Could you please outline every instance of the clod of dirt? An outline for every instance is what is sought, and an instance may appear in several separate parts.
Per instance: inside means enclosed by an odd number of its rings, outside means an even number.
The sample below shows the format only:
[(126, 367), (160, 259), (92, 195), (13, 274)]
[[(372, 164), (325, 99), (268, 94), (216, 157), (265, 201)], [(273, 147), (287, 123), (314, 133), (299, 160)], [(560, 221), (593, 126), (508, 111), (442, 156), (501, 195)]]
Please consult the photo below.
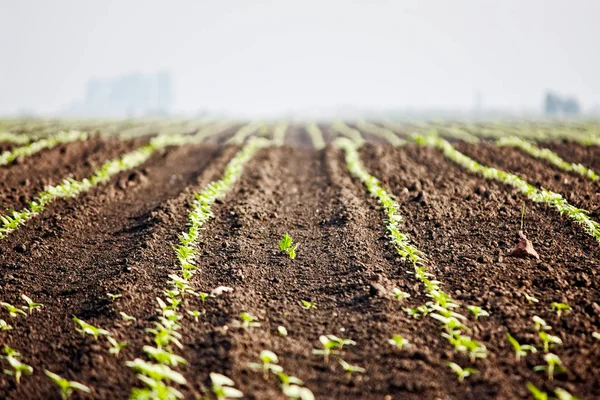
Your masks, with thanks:
[(532, 257), (539, 260), (540, 257), (534, 248), (532, 242), (528, 240), (522, 231), (519, 231), (518, 234), (520, 239), (516, 246), (512, 249), (508, 255), (514, 257), (523, 258)]
[(211, 291), (211, 294), (215, 296), (217, 296), (227, 292), (233, 292), (234, 290), (233, 288), (225, 286), (219, 286)]
[(369, 286), (369, 292), (371, 296), (376, 297), (386, 297), (387, 295), (387, 291), (384, 286), (380, 284), (375, 282), (371, 282)]

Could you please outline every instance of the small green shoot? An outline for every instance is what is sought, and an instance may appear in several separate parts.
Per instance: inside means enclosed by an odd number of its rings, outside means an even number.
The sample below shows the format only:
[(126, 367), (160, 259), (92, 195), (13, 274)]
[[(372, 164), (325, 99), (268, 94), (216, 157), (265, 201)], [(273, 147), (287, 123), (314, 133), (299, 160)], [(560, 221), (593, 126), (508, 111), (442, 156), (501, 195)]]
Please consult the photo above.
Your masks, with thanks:
[(107, 339), (109, 342), (111, 346), (109, 349), (109, 353), (113, 355), (118, 357), (119, 354), (122, 349), (128, 345), (127, 341), (118, 342), (117, 340), (110, 336), (108, 336)]
[(350, 377), (354, 372), (359, 373), (365, 373), (366, 371), (365, 369), (359, 366), (353, 365), (351, 365), (342, 359), (340, 358), (338, 361), (343, 368), (347, 376)]
[(81, 391), (87, 393), (91, 393), (91, 390), (86, 386), (80, 383), (73, 381), (69, 381), (47, 370), (44, 370), (45, 374), (59, 387), (62, 399), (66, 400), (71, 397), (71, 396), (75, 390)]
[(324, 360), (327, 364), (330, 354), (335, 354), (342, 349), (344, 345), (355, 345), (356, 343), (350, 339), (346, 339), (340, 338), (334, 335), (320, 335), (319, 340), (323, 346), (323, 349), (313, 349), (312, 352), (313, 354), (322, 355), (324, 356)]
[(410, 298), (410, 294), (401, 290), (397, 288), (393, 288), (392, 292), (395, 299), (400, 301)]
[(288, 334), (288, 333), (287, 329), (283, 326), (278, 326), (277, 331), (278, 329), (278, 334), (281, 336), (287, 336)]
[(279, 361), (276, 354), (268, 350), (263, 350), (260, 354), (260, 359), (262, 362), (262, 364), (258, 363), (250, 363), (249, 366), (254, 369), (262, 369), (263, 373), (263, 378), (268, 381), (269, 372), (273, 369), (275, 373), (282, 372), (282, 368), (274, 368)]
[(558, 400), (581, 400), (581, 399), (572, 395), (567, 391), (566, 390), (559, 387), (558, 387), (553, 391), (556, 395)]
[(1, 319), (0, 320), (0, 331), (7, 331), (13, 329), (11, 325), (8, 324), (5, 320)]
[(534, 371), (547, 371), (548, 377), (549, 380), (553, 380), (555, 370), (561, 371), (565, 369), (562, 366), (562, 362), (559, 357), (552, 353), (548, 353), (544, 355), (544, 360), (548, 364), (534, 367)]
[(117, 294), (107, 293), (107, 295), (111, 301), (114, 301), (122, 297), (122, 294)]
[(533, 383), (529, 382), (526, 383), (527, 387), (530, 393), (531, 393), (535, 400), (549, 400), (549, 397), (547, 393), (537, 388)]
[[(600, 341), (600, 333), (598, 332), (593, 332), (591, 336), (597, 340)], [(0, 328), (2, 327), (1, 320), (0, 321)]]
[(198, 319), (201, 314), (201, 312), (197, 310), (186, 310), (187, 314), (193, 317), (196, 323), (197, 322), (199, 321), (199, 319)]
[(410, 347), (411, 345), (408, 340), (404, 338), (400, 335), (396, 334), (392, 338), (388, 340), (388, 343), (394, 346), (399, 350), (400, 350), (405, 347)]
[(300, 300), (300, 303), (304, 309), (308, 310), (315, 309), (317, 308), (315, 303), (314, 302), (310, 302), (305, 300)]
[(26, 302), (29, 313), (31, 316), (31, 314), (34, 309), (43, 307), (43, 305), (44, 304), (35, 302), (25, 294), (21, 294), (21, 298)]
[(279, 245), (280, 250), (281, 250), (287, 253), (291, 260), (296, 258), (296, 250), (299, 245), (297, 242), (295, 245), (291, 245), (294, 243), (291, 237), (286, 231), (286, 233), (282, 239), (280, 240)]
[(557, 315), (560, 319), (562, 312), (568, 312), (572, 310), (570, 306), (569, 305), (564, 303), (552, 302), (551, 305), (551, 311), (556, 312)]
[(516, 360), (518, 362), (520, 361), (521, 357), (525, 357), (528, 353), (526, 352), (537, 353), (537, 349), (534, 346), (530, 345), (522, 345), (513, 337), (508, 333), (507, 333), (506, 337), (510, 344), (512, 345), (515, 352)]
[(157, 362), (161, 364), (173, 367), (186, 364), (188, 362), (182, 357), (174, 354), (161, 348), (158, 348), (147, 345), (143, 347), (143, 351), (151, 358)]
[(203, 307), (205, 304), (206, 299), (210, 296), (210, 294), (203, 292), (197, 292), (198, 296), (201, 300), (202, 304)]
[(6, 356), (5, 358), (13, 369), (14, 370), (2, 370), (7, 375), (14, 376), (16, 381), (17, 385), (20, 384), (20, 380), (23, 375), (31, 375), (33, 372), (33, 368), (28, 365), (23, 363), (13, 356)]
[(240, 314), (240, 320), (241, 318), (240, 327), (245, 330), (246, 330), (252, 327), (258, 327), (261, 325), (259, 322), (255, 322), (259, 319), (246, 312), (244, 312)]
[(533, 296), (532, 296), (525, 292), (523, 292), (523, 294), (525, 297), (528, 303), (538, 303), (539, 301), (538, 299)]
[(483, 316), (488, 316), (490, 315), (489, 312), (478, 306), (470, 305), (471, 306), (467, 306), (468, 311), (470, 311), (474, 316), (476, 320), (480, 317)]
[(471, 368), (463, 368), (461, 367), (457, 364), (452, 362), (448, 362), (447, 364), (450, 369), (457, 375), (458, 379), (459, 382), (463, 382), (465, 378), (466, 378), (474, 374), (478, 374), (480, 372), (475, 369)]
[(0, 302), (0, 306), (4, 308), (9, 312), (9, 316), (13, 318), (18, 317), (16, 316), (22, 315), (27, 316), (27, 314), (22, 310), (16, 307), (15, 307), (8, 303), (4, 302)]
[(129, 322), (136, 321), (136, 318), (127, 314), (124, 312), (119, 312), (120, 315), (125, 322)]
[(225, 400), (229, 398), (241, 398), (245, 395), (241, 391), (233, 387), (235, 383), (229, 378), (223, 375), (216, 373), (211, 372), (210, 377), (212, 385), (212, 390), (218, 400)]
[(552, 328), (552, 327), (546, 323), (543, 319), (537, 316), (531, 317), (534, 322), (534, 329), (539, 332), (541, 331), (545, 331), (553, 329)]
[(544, 352), (548, 352), (551, 345), (562, 345), (563, 343), (561, 339), (559, 337), (551, 335), (544, 331), (540, 331), (542, 332), (539, 332), (539, 336), (543, 343), (544, 351)]
[(80, 329), (75, 329), (79, 332), (84, 336), (88, 334), (93, 336), (96, 341), (100, 335), (109, 336), (110, 334), (108, 331), (94, 326), (76, 317), (73, 317), (73, 321), (74, 321), (79, 325)]

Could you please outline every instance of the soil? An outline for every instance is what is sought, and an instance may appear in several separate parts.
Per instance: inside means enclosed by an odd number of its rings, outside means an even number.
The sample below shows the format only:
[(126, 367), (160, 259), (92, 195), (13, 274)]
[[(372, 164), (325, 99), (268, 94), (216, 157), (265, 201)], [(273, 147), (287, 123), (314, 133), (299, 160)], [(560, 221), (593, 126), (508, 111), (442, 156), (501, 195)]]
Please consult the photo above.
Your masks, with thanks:
[[(265, 348), (276, 353), (285, 372), (302, 379), (318, 399), (528, 399), (527, 380), (548, 391), (560, 386), (584, 399), (600, 398), (600, 346), (590, 333), (600, 330), (600, 248), (582, 229), (546, 206), (530, 203), (512, 189), (471, 175), (445, 159), (437, 150), (408, 145), (399, 149), (379, 143), (367, 144), (360, 152), (366, 167), (397, 199), (403, 219), (402, 230), (410, 234), (412, 243), (429, 256), (428, 269), (461, 305), (478, 305), (489, 311), (491, 316), (468, 320), (472, 337), (486, 345), (490, 356), (474, 363), (479, 373), (459, 383), (445, 363), (451, 361), (470, 366), (465, 356), (454, 353), (433, 318), (415, 320), (401, 310), (428, 302), (423, 288), (390, 246), (380, 207), (357, 180), (349, 176), (341, 152), (331, 147), (321, 151), (310, 150), (310, 140), (303, 128), (290, 127), (284, 147), (261, 150), (248, 164), (231, 192), (212, 207), (216, 217), (205, 225), (198, 248), (200, 269), (192, 281), (198, 291), (208, 292), (222, 285), (235, 290), (206, 300), (191, 299), (187, 309), (203, 311), (197, 322), (187, 314), (182, 323), (183, 356), (189, 364), (177, 368), (189, 382), (179, 388), (188, 399), (201, 398), (210, 372), (220, 372), (232, 378), (248, 399), (284, 399), (274, 377), (267, 380), (249, 366)], [(27, 318), (11, 318), (2, 310), (0, 316), (15, 328), (0, 333), (0, 342), (19, 350), (36, 371), (16, 385), (10, 376), (0, 375), (0, 399), (59, 399), (58, 391), (42, 372), (47, 369), (92, 387), (92, 395), (75, 394), (72, 398), (125, 399), (140, 382), (123, 362), (145, 357), (141, 349), (151, 341), (146, 331), (156, 318), (156, 300), (165, 288), (169, 273), (177, 272), (177, 260), (171, 247), (185, 228), (193, 193), (219, 177), (239, 147), (222, 145), (235, 129), (202, 145), (170, 148), (154, 155), (148, 162), (75, 199), (61, 200), (0, 242), (0, 300), (19, 305), (22, 292), (45, 305)], [(521, 172), (534, 183), (574, 193), (579, 206), (594, 206), (595, 186), (508, 148), (495, 154), (490, 145), (459, 145), (463, 151), (489, 164)], [(540, 343), (531, 328), (534, 314), (546, 320), (565, 344), (553, 349), (568, 369), (549, 382), (533, 366), (543, 364), (542, 354), (531, 355), (517, 363), (505, 336), (509, 332), (522, 343)], [(40, 153), (53, 167), (23, 170), (21, 179), (57, 181), (70, 173), (85, 173), (85, 163), (122, 152), (130, 144), (96, 139), (96, 145), (66, 151), (73, 157), (60, 161)], [(80, 336), (71, 317), (75, 316), (110, 331), (116, 339), (129, 342), (118, 357), (108, 354), (106, 341)], [(320, 346), (318, 338), (329, 333), (356, 341), (327, 361), (311, 352)], [(527, 205), (522, 229), (541, 259), (507, 257), (519, 240), (522, 203)], [(287, 231), (299, 245), (297, 259), (291, 260), (276, 244)], [(234, 323), (243, 311), (258, 317), (261, 325), (244, 331)], [(559, 317), (548, 309), (552, 301), (568, 302), (574, 310)], [(411, 341), (412, 347), (397, 350), (387, 342), (396, 333)], [(340, 358), (367, 371), (346, 376), (338, 362)], [(412, 295), (400, 303), (391, 294), (396, 287)], [(301, 299), (313, 302), (317, 309), (305, 310), (300, 304)], [(124, 323), (119, 311), (137, 317), (135, 322)], [(535, 296), (540, 303), (528, 303), (523, 293)], [(277, 326), (286, 326), (289, 335), (279, 336)], [(10, 204), (9, 192), (3, 191), (0, 200)], [(124, 295), (112, 302), (106, 292)], [(329, 142), (334, 132), (324, 129)]]

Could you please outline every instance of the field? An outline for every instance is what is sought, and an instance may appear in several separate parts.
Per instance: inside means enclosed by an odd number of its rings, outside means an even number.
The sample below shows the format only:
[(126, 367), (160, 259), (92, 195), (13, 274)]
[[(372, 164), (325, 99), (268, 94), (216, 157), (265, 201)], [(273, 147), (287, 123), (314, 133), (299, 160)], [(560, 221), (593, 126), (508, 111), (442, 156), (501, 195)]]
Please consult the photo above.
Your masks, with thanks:
[(220, 399), (241, 397), (255, 399), (600, 399), (600, 182), (600, 123), (587, 121), (478, 123), (364, 122), (318, 124), (171, 120), (123, 121), (30, 121), (0, 120), (0, 303), (0, 399), (61, 399), (90, 399)]

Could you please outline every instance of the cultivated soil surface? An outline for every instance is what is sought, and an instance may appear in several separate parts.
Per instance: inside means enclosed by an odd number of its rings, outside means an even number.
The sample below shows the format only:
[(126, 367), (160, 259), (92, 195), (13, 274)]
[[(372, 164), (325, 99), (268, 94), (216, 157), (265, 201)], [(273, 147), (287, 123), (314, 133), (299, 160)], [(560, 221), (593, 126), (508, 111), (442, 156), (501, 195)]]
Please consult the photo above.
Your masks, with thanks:
[[(475, 176), (446, 160), (438, 150), (408, 145), (397, 149), (365, 135), (372, 142), (360, 150), (366, 167), (396, 199), (403, 217), (402, 229), (428, 258), (427, 269), (461, 305), (479, 305), (491, 314), (476, 320), (462, 307), (472, 337), (485, 345), (490, 354), (473, 365), (479, 372), (460, 383), (446, 365), (450, 360), (464, 366), (472, 364), (442, 337), (438, 320), (411, 318), (402, 310), (429, 302), (424, 289), (390, 245), (381, 209), (359, 181), (348, 175), (342, 152), (330, 146), (320, 152), (310, 148), (310, 138), (304, 130), (293, 126), (287, 134), (285, 147), (260, 150), (245, 167), (242, 177), (228, 195), (213, 206), (215, 216), (200, 233), (198, 271), (192, 282), (198, 291), (206, 292), (223, 285), (234, 290), (206, 300), (190, 299), (189, 309), (203, 310), (197, 322), (187, 314), (182, 322), (183, 350), (177, 351), (189, 364), (177, 368), (189, 383), (178, 387), (188, 399), (201, 399), (212, 371), (230, 376), (248, 399), (285, 399), (273, 375), (268, 381), (248, 366), (266, 349), (276, 352), (285, 371), (303, 380), (318, 399), (530, 399), (526, 381), (549, 392), (559, 386), (584, 399), (600, 398), (600, 342), (590, 335), (600, 329), (600, 246), (585, 231), (546, 206), (532, 203), (510, 188)], [(124, 172), (78, 198), (61, 200), (0, 241), (0, 300), (20, 306), (22, 293), (45, 305), (28, 317), (11, 318), (1, 309), (0, 316), (15, 328), (0, 332), (0, 342), (18, 350), (35, 372), (17, 384), (12, 376), (0, 375), (0, 399), (60, 399), (56, 386), (43, 374), (44, 368), (91, 387), (92, 395), (74, 393), (73, 399), (124, 399), (140, 382), (124, 362), (145, 357), (142, 347), (153, 342), (146, 330), (156, 319), (156, 296), (162, 296), (169, 274), (179, 272), (172, 246), (185, 228), (193, 194), (218, 178), (240, 147), (223, 144), (234, 133), (234, 129), (201, 145), (167, 148), (136, 169)], [(20, 209), (48, 184), (58, 183), (67, 177), (84, 178), (104, 162), (145, 142), (95, 138), (46, 150), (0, 168), (0, 207)], [(457, 147), (480, 162), (519, 174), (532, 183), (559, 192), (576, 206), (588, 209), (598, 221), (598, 184), (559, 170), (516, 149), (458, 143)], [(553, 349), (567, 368), (552, 381), (532, 367), (544, 364), (542, 351), (517, 362), (505, 334), (512, 334), (520, 343), (540, 344), (531, 319), (536, 314), (547, 321), (564, 344)], [(129, 342), (118, 357), (109, 354), (106, 341), (81, 336), (74, 328), (73, 315), (109, 331), (116, 339)], [(566, 142), (552, 144), (552, 149), (568, 160), (600, 169), (600, 151)], [(329, 333), (356, 341), (326, 362), (311, 349), (321, 347), (318, 337)], [(518, 241), (523, 204), (526, 210), (522, 228), (541, 258), (509, 258), (508, 254)], [(294, 261), (278, 249), (278, 242), (287, 231), (299, 245)], [(234, 323), (244, 311), (258, 317), (261, 326), (243, 330)], [(387, 343), (394, 333), (404, 336), (413, 346), (399, 350)], [(550, 302), (567, 302), (574, 310), (559, 317), (550, 310)], [(347, 376), (338, 362), (340, 358), (367, 371)], [(393, 298), (393, 287), (412, 295), (402, 302)], [(317, 309), (305, 310), (300, 304), (301, 299), (313, 302)], [(137, 321), (125, 323), (118, 312), (135, 316)], [(279, 336), (277, 326), (286, 326), (289, 335)], [(335, 137), (334, 131), (324, 130), (328, 142)], [(524, 294), (537, 297), (539, 303), (529, 303)], [(112, 302), (106, 292), (123, 294)], [(9, 367), (0, 359), (0, 369)]]

